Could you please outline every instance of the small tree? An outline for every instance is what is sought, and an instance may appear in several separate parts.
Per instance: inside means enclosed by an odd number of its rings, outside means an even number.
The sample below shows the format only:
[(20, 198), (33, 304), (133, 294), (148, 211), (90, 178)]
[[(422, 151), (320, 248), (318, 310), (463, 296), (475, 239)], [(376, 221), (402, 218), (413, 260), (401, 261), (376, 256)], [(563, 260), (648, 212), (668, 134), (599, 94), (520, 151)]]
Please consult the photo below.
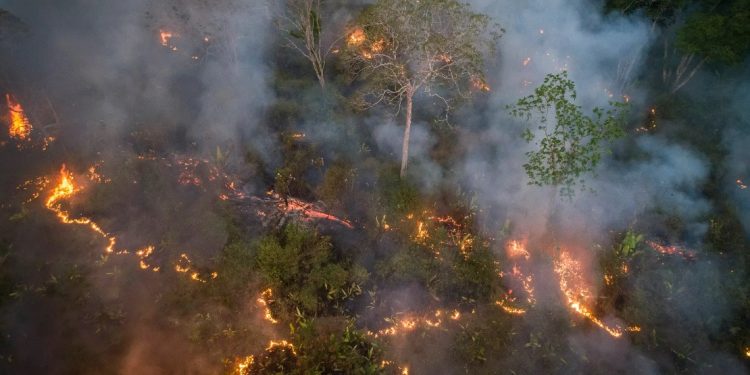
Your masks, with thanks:
[(508, 107), (512, 115), (534, 125), (525, 129), (523, 136), (527, 143), (537, 139), (537, 134), (541, 133), (541, 137), (536, 143), (539, 149), (525, 153), (529, 159), (523, 166), (530, 180), (530, 184), (541, 186), (547, 185), (562, 186), (561, 194), (572, 197), (574, 184), (583, 183), (581, 176), (593, 171), (600, 161), (605, 148), (606, 143), (624, 135), (622, 128), (626, 113), (626, 104), (618, 102), (610, 102), (611, 109), (594, 108), (592, 117), (584, 115), (581, 107), (575, 104), (576, 94), (574, 82), (568, 78), (567, 71), (556, 74), (548, 74), (541, 85), (535, 89), (532, 95), (519, 99), (517, 103)]
[(322, 37), (323, 30), (321, 16), (321, 6), (322, 0), (286, 0), (281, 2), (273, 1), (271, 6), (275, 8), (277, 26), (284, 32), (285, 45), (303, 55), (311, 64), (321, 87), (325, 88), (326, 83), (325, 72), (327, 58), (333, 52), (335, 44), (341, 39), (330, 36)]
[(476, 90), (489, 91), (483, 75), (483, 51), (494, 49), (495, 43), (502, 30), (490, 25), (490, 19), (484, 15), (473, 13), (467, 5), (454, 0), (424, 0), (418, 1), (380, 0), (363, 12), (347, 37), (347, 51), (345, 58), (355, 75), (367, 80), (368, 84), (360, 94), (364, 105), (368, 108), (383, 102), (394, 105), (400, 110), (405, 100), (405, 124), (400, 175), (404, 177), (407, 168), (410, 132), (415, 95), (422, 94), (438, 99), (444, 105), (446, 118), (456, 97), (467, 98)]

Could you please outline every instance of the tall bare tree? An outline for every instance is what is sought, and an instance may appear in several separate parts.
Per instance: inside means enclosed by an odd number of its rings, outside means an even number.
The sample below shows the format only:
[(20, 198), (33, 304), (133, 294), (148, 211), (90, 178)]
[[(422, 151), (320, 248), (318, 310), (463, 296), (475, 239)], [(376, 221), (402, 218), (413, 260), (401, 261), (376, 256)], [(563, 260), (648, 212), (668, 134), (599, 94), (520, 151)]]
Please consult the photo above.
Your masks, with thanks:
[(458, 98), (468, 98), (474, 91), (490, 91), (483, 74), (483, 52), (493, 51), (502, 30), (490, 21), (489, 17), (472, 12), (468, 5), (455, 0), (424, 0), (418, 1), (380, 0), (363, 12), (349, 31), (347, 38), (345, 60), (356, 76), (367, 82), (360, 97), (366, 109), (383, 102), (396, 106), (398, 114), (405, 101), (405, 124), (400, 175), (405, 177), (408, 160), (410, 131), (412, 122), (414, 97), (420, 94), (435, 98), (444, 106), (445, 120), (452, 107), (452, 103)]

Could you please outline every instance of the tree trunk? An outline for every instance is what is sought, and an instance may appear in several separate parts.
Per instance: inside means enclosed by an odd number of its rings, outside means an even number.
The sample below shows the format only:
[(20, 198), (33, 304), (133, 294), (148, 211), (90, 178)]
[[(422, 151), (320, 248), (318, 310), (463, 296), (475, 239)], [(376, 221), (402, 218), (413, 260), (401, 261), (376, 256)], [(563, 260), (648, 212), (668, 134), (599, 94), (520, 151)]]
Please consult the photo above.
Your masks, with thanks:
[(412, 118), (412, 113), (413, 99), (414, 91), (412, 85), (409, 85), (407, 89), (406, 96), (406, 121), (402, 149), (402, 156), (400, 173), (400, 177), (403, 179), (406, 175), (406, 170), (408, 161), (408, 157), (410, 134), (410, 130)]

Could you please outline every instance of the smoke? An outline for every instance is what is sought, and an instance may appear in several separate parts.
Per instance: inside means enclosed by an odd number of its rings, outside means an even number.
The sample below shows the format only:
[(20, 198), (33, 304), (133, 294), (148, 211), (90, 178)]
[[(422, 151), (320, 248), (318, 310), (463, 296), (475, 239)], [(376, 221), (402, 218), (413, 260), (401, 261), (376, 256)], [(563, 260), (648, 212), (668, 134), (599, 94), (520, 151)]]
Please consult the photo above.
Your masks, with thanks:
[[(42, 156), (0, 150), (2, 191), (11, 191), (19, 178), (53, 173), (64, 160), (79, 175), (92, 162), (101, 162), (101, 174), (119, 178), (92, 190), (82, 211), (118, 236), (120, 248), (135, 249), (158, 241), (152, 263), (168, 270), (181, 253), (189, 254), (193, 263), (207, 270), (230, 236), (208, 187), (185, 187), (174, 183), (179, 156), (189, 155), (231, 168), (248, 181), (247, 191), (267, 188), (249, 171), (240, 169), (246, 152), (251, 151), (272, 174), (283, 158), (275, 132), (280, 129), (298, 129), (327, 162), (375, 157), (397, 165), (401, 156), (402, 119), (375, 109), (365, 115), (327, 107), (347, 93), (346, 82), (328, 80), (330, 93), (316, 87), (287, 93), (275, 86), (278, 59), (289, 65), (306, 63), (292, 51), (279, 52), (278, 37), (262, 1), (150, 0), (108, 1), (9, 0), (2, 4), (26, 25), (12, 49), (0, 54), (0, 89), (25, 98), (45, 98), (33, 121), (56, 135), (56, 143)], [(632, 229), (654, 240), (685, 245), (697, 250), (697, 260), (646, 257), (628, 286), (647, 291), (622, 302), (621, 316), (605, 315), (603, 321), (657, 327), (656, 344), (694, 342), (695, 360), (730, 373), (741, 372), (741, 363), (712, 346), (711, 336), (722, 334), (724, 322), (738, 306), (720, 285), (733, 260), (701, 252), (708, 230), (708, 218), (716, 208), (703, 191), (716, 171), (715, 159), (674, 134), (631, 134), (617, 144), (571, 200), (561, 200), (555, 188), (531, 186), (522, 165), (533, 146), (520, 137), (525, 124), (508, 116), (505, 106), (528, 94), (550, 73), (568, 71), (578, 90), (578, 102), (586, 112), (612, 101), (630, 100), (634, 113), (641, 113), (655, 100), (642, 81), (645, 57), (656, 37), (648, 23), (636, 17), (601, 16), (601, 2), (586, 0), (471, 0), (473, 10), (489, 15), (505, 29), (497, 55), (487, 60), (487, 76), (492, 92), (454, 114), (455, 137), (448, 141), (456, 151), (449, 163), (436, 160), (435, 151), (445, 142), (429, 124), (424, 102), (418, 102), (411, 134), (409, 176), (423, 192), (434, 193), (446, 186), (458, 186), (473, 193), (480, 208), (479, 225), (494, 235), (510, 223), (511, 237), (527, 238), (534, 253), (553, 254), (561, 244), (584, 264), (596, 295), (601, 249), (611, 247), (613, 234)], [(15, 274), (30, 286), (43, 285), (52, 302), (39, 298), (13, 305), (2, 313), (23, 371), (35, 373), (50, 365), (62, 372), (80, 370), (70, 363), (101, 357), (113, 363), (90, 364), (89, 373), (99, 365), (125, 373), (215, 373), (220, 371), (206, 353), (195, 353), (194, 341), (219, 346), (223, 337), (204, 337), (202, 327), (221, 324), (230, 312), (214, 305), (196, 307), (187, 295), (172, 296), (183, 275), (140, 273), (132, 257), (114, 257), (83, 267), (101, 256), (102, 240), (60, 229), (50, 217), (36, 219), (11, 235), (22, 265)], [(535, 281), (537, 305), (507, 328), (479, 321), (514, 337), (487, 362), (540, 373), (556, 368), (558, 359), (516, 358), (514, 347), (552, 346), (562, 358), (580, 358), (567, 370), (651, 373), (680, 371), (671, 356), (639, 350), (625, 338), (616, 340), (597, 330), (572, 330), (560, 292), (551, 261), (542, 256), (524, 265)], [(750, 189), (740, 188), (750, 180), (746, 103), (750, 88), (746, 82), (730, 89), (732, 117), (720, 124), (726, 156), (723, 162), (722, 189), (734, 205), (746, 232), (750, 232)], [(414, 373), (466, 370), (450, 355), (454, 338), (443, 332), (414, 342), (395, 342), (398, 358), (413, 364)], [(363, 320), (378, 321), (380, 317), (442, 303), (426, 286), (407, 282), (378, 291), (382, 303), (372, 310), (361, 307)], [(227, 336), (242, 334), (258, 341), (273, 334), (258, 318), (232, 318), (236, 326), (221, 327)], [(359, 237), (344, 242), (369, 265), (375, 256), (402, 245), (386, 236), (362, 251)], [(332, 17), (329, 28), (340, 30), (367, 1), (325, 9)], [(270, 123), (269, 107), (297, 101), (299, 115), (288, 123)], [(377, 185), (377, 169), (365, 164), (358, 177), (369, 188)], [(184, 320), (163, 317), (161, 309), (177, 306), (185, 310)], [(73, 283), (91, 279), (83, 295), (73, 294)], [(647, 322), (633, 311), (652, 305)], [(239, 309), (250, 317), (254, 307), (249, 303)], [(64, 359), (78, 347), (82, 358)], [(683, 123), (666, 123), (659, 125), (679, 130)], [(40, 346), (48, 348), (38, 361), (34, 358)], [(446, 354), (431, 359), (427, 348)], [(157, 161), (144, 166), (136, 156)], [(341, 73), (336, 65), (329, 70), (330, 76)], [(686, 348), (668, 347), (680, 356)], [(209, 171), (197, 177), (209, 182)]]
[[(14, 345), (2, 355), (15, 355), (23, 372), (36, 373), (52, 367), (57, 372), (96, 372), (94, 358), (111, 360), (105, 367), (125, 373), (158, 373), (171, 372), (214, 373), (219, 371), (185, 339), (184, 327), (211, 323), (210, 313), (206, 322), (163, 322), (160, 309), (173, 308), (176, 302), (160, 299), (183, 280), (169, 274), (179, 253), (186, 253), (201, 271), (214, 260), (228, 238), (223, 220), (215, 210), (215, 197), (176, 184), (174, 153), (236, 166), (249, 147), (267, 164), (279, 159), (268, 127), (262, 126), (266, 107), (273, 101), (266, 50), (272, 38), (269, 16), (261, 2), (232, 1), (219, 3), (198, 0), (150, 1), (9, 1), (3, 2), (2, 6), (20, 19), (27, 31), (18, 35), (1, 55), (0, 91), (13, 93), (30, 107), (36, 129), (47, 131), (57, 138), (46, 153), (26, 151), (17, 156), (4, 149), (3, 169), (14, 169), (2, 180), (9, 185), (28, 175), (51, 175), (65, 162), (80, 180), (86, 168), (96, 162), (102, 165), (99, 174), (117, 177), (108, 183), (88, 188), (84, 213), (118, 238), (117, 250), (129, 250), (129, 255), (113, 255), (104, 260), (102, 239), (94, 237), (81, 225), (71, 235), (43, 220), (6, 238), (14, 242), (22, 268), (42, 267), (39, 277), (18, 271), (17, 280), (49, 289), (48, 299), (19, 302), (2, 312)], [(133, 251), (150, 243), (157, 247), (148, 263), (163, 270), (159, 273), (138, 271)], [(49, 236), (60, 239), (60, 244), (38, 240)], [(40, 347), (48, 348), (39, 360), (33, 359)], [(44, 311), (59, 312), (57, 317), (45, 316)], [(87, 280), (85, 285), (76, 286), (76, 280)], [(139, 162), (136, 156), (147, 157), (148, 162)], [(111, 328), (127, 322), (123, 330)], [(34, 328), (41, 321), (49, 322), (43, 327)], [(208, 183), (209, 173), (199, 176)], [(83, 295), (69, 294), (81, 288)], [(70, 358), (70, 353), (77, 353), (82, 358)], [(249, 326), (260, 326), (255, 322), (244, 322)], [(213, 311), (218, 317), (227, 312)]]

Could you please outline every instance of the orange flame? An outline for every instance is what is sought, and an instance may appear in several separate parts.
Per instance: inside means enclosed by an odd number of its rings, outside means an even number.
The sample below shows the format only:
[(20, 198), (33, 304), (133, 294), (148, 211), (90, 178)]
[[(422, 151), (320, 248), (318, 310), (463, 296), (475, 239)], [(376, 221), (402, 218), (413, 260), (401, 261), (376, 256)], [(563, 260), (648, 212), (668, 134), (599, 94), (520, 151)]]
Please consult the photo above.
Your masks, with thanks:
[(269, 289), (264, 290), (261, 294), (256, 301), (264, 308), (264, 319), (269, 322), (276, 325), (279, 321), (274, 318), (271, 311), (269, 307), (270, 301), (273, 297), (273, 293), (271, 288), (267, 288)]
[(238, 358), (235, 360), (236, 366), (233, 372), (233, 375), (248, 375), (250, 368), (254, 362), (254, 355), (250, 355), (243, 358)]
[(10, 94), (6, 94), (6, 101), (10, 116), (9, 134), (11, 138), (17, 139), (23, 141), (29, 139), (32, 128), (31, 124), (22, 107), (21, 104), (13, 100)]
[(593, 294), (589, 288), (585, 283), (582, 274), (582, 266), (580, 262), (572, 258), (568, 252), (561, 252), (559, 257), (554, 263), (554, 271), (558, 274), (560, 289), (563, 293), (571, 310), (587, 319), (615, 338), (621, 337), (623, 333), (623, 329), (617, 326), (613, 327), (609, 326), (596, 317), (590, 309), (583, 304), (593, 300)]
[(491, 87), (489, 86), (485, 80), (477, 77), (475, 77), (471, 79), (471, 84), (474, 89), (480, 91), (487, 92), (491, 91)]
[(172, 39), (178, 36), (178, 34), (165, 30), (161, 29), (159, 30), (160, 36), (160, 41), (161, 45), (170, 49), (174, 51), (176, 51), (179, 49), (175, 46), (171, 45), (171, 39)]
[(526, 240), (518, 241), (520, 240), (512, 240), (507, 243), (506, 247), (507, 251), (507, 254), (510, 259), (515, 259), (520, 257), (524, 257), (528, 261), (530, 257), (530, 253), (526, 250)]
[(116, 242), (116, 237), (111, 236), (102, 230), (100, 226), (89, 218), (84, 217), (73, 219), (68, 212), (63, 209), (60, 201), (72, 197), (82, 189), (75, 185), (73, 176), (63, 164), (60, 171), (60, 179), (45, 204), (46, 208), (54, 212), (63, 224), (76, 224), (88, 226), (91, 230), (100, 235), (108, 241), (108, 245), (105, 249), (105, 253), (113, 253)]
[(357, 28), (348, 36), (347, 41), (347, 45), (350, 46), (358, 46), (365, 42), (366, 38), (366, 36), (363, 29), (361, 28)]
[(291, 351), (295, 356), (297, 354), (296, 349), (293, 344), (292, 344), (286, 340), (271, 340), (266, 350), (267, 351), (271, 350), (278, 347), (278, 348), (287, 349)]

